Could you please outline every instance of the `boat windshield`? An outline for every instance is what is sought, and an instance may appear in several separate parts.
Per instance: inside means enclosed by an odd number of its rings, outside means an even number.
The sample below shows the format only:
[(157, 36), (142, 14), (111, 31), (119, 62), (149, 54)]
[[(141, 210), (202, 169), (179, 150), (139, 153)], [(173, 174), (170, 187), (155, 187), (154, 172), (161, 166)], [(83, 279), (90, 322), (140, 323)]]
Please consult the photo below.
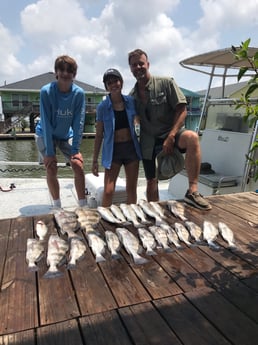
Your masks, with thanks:
[(248, 127), (248, 123), (244, 120), (245, 108), (240, 108), (236, 110), (236, 100), (226, 99), (228, 100), (220, 100), (208, 101), (208, 104), (206, 114), (203, 118), (201, 125), (201, 130), (206, 129), (214, 129), (228, 131), (243, 133), (249, 133), (252, 129)]

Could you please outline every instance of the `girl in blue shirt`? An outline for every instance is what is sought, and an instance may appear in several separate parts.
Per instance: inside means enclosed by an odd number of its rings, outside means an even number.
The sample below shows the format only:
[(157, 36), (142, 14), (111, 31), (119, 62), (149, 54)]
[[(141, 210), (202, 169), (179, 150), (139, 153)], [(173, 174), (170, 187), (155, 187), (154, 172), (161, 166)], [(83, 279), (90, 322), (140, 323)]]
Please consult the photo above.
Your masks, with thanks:
[(137, 119), (133, 97), (122, 95), (121, 91), (123, 84), (123, 80), (119, 71), (115, 69), (108, 69), (103, 76), (103, 80), (105, 87), (109, 94), (97, 107), (96, 130), (96, 135), (94, 145), (92, 172), (95, 176), (99, 176), (98, 171), (98, 157), (102, 143), (102, 164), (105, 169), (104, 180), (104, 189), (102, 202), (102, 206), (106, 207), (111, 206), (117, 178), (119, 174), (121, 166), (124, 165), (126, 180), (127, 204), (137, 203), (137, 185), (139, 166), (139, 160), (141, 160), (141, 155), (139, 143), (135, 131), (135, 126)]

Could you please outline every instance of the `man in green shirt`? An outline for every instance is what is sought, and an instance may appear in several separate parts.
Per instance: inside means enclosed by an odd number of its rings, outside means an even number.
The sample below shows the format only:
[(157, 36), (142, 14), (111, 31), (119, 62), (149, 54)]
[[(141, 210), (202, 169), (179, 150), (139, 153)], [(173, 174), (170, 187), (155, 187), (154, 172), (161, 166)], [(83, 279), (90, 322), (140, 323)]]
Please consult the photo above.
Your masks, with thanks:
[(159, 201), (158, 184), (156, 170), (155, 159), (158, 153), (162, 151), (166, 154), (172, 154), (175, 146), (183, 153), (186, 153), (185, 158), (185, 165), (188, 175), (189, 187), (185, 195), (184, 201), (200, 209), (206, 210), (211, 209), (210, 205), (198, 191), (197, 187), (201, 161), (201, 155), (198, 135), (196, 132), (184, 129), (184, 122), (187, 115), (186, 101), (185, 97), (173, 78), (160, 77), (152, 76), (149, 71), (149, 63), (147, 54), (139, 48), (129, 53), (128, 60), (130, 67), (132, 73), (136, 79), (136, 83), (130, 94), (135, 98), (137, 115), (139, 115), (141, 128), (140, 135), (140, 141), (143, 159), (143, 165), (147, 182), (147, 188), (146, 193), (148, 201)]

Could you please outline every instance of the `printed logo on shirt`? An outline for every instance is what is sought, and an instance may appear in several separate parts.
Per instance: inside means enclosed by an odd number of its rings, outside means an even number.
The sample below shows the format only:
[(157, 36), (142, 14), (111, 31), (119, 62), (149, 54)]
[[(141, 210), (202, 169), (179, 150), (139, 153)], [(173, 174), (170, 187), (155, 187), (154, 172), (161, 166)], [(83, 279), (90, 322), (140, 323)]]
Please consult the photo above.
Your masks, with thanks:
[(73, 112), (68, 108), (67, 109), (63, 110), (65, 109), (57, 109), (57, 116), (60, 117), (71, 117), (73, 116)]

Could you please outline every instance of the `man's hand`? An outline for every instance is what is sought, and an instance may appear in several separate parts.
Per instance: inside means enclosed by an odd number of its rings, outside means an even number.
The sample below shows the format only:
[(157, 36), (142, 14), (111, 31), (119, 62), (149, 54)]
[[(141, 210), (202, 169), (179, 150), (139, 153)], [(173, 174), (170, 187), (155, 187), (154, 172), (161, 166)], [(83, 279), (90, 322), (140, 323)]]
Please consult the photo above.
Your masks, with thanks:
[(163, 150), (165, 154), (172, 154), (174, 149), (175, 137), (173, 136), (169, 136), (164, 140), (163, 145)]

